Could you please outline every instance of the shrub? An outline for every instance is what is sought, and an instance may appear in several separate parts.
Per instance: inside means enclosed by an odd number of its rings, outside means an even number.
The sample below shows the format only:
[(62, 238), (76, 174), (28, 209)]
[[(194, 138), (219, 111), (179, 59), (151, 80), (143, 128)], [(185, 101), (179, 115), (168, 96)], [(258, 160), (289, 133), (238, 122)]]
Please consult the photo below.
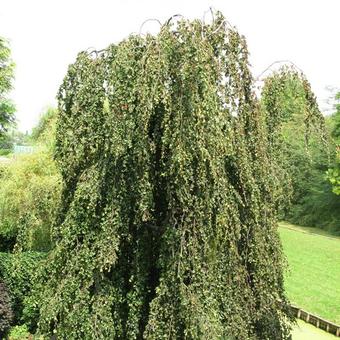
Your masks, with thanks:
[(33, 339), (33, 338), (28, 329), (26, 325), (19, 325), (21, 326), (16, 326), (11, 328), (9, 335), (9, 340), (26, 340)]
[(51, 227), (54, 220), (56, 209), (56, 205), (59, 198), (60, 186), (59, 177), (54, 163), (50, 153), (43, 149), (33, 154), (20, 156), (2, 168), (2, 174), (0, 178), (0, 240), (2, 240), (0, 247), (0, 251), (5, 251), (12, 250), (14, 244), (17, 244), (17, 249), (26, 250), (46, 251), (51, 248)]
[(5, 156), (9, 155), (12, 151), (12, 149), (0, 149), (0, 156)]
[(2, 281), (0, 278), (0, 338), (4, 338), (7, 334), (13, 320), (13, 315), (10, 298), (7, 290), (6, 285)]
[(26, 296), (29, 296), (34, 281), (34, 277), (42, 261), (46, 255), (45, 253), (29, 252), (17, 253), (19, 254), (0, 253), (0, 277), (6, 285), (7, 288), (11, 296), (11, 300), (15, 316), (16, 321), (19, 322), (22, 320), (22, 313), (25, 306), (25, 301)]
[(57, 110), (54, 108), (50, 107), (42, 114), (38, 123), (32, 130), (31, 137), (32, 141), (42, 143), (49, 144), (49, 143), (54, 141), (55, 125), (55, 123), (57, 115)]

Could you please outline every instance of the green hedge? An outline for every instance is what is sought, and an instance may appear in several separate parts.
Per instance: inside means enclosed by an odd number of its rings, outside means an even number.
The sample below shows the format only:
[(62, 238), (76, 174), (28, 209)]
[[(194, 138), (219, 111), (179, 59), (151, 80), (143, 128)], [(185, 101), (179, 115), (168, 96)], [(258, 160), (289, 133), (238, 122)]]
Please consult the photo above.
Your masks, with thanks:
[(3, 339), (6, 335), (9, 329), (13, 319), (13, 314), (11, 306), (10, 299), (6, 285), (0, 280), (0, 339)]
[(29, 294), (33, 284), (35, 274), (42, 260), (46, 257), (46, 253), (36, 252), (26, 252), (14, 254), (0, 252), (0, 279), (5, 283), (10, 295), (12, 307), (14, 311), (16, 323), (24, 321), (23, 316), (23, 310), (25, 307), (25, 299)]

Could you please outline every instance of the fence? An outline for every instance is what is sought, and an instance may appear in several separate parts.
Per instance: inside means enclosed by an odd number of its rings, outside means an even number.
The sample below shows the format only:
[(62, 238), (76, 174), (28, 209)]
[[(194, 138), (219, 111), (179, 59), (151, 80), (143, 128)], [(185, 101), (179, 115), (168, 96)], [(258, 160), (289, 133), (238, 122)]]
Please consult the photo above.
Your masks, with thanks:
[(34, 152), (35, 151), (35, 147), (31, 146), (23, 145), (14, 145), (14, 149), (13, 150), (14, 154), (29, 154)]
[(340, 326), (333, 323), (313, 314), (306, 311), (296, 306), (291, 306), (292, 309), (296, 317), (321, 329), (325, 331), (335, 335), (335, 336), (340, 337)]

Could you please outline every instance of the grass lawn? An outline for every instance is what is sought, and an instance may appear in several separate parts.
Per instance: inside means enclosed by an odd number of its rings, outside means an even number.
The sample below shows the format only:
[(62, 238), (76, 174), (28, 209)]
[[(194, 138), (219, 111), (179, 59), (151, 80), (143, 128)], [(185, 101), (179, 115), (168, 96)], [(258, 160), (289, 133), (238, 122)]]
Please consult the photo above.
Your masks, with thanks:
[(288, 296), (291, 302), (304, 309), (330, 321), (340, 324), (340, 238), (331, 236), (311, 228), (305, 228), (299, 227), (286, 223), (280, 223), (279, 231), (283, 246), (284, 252), (288, 260), (290, 272), (286, 273), (285, 286)]
[(309, 324), (302, 321), (303, 320), (298, 320), (297, 325), (293, 330), (292, 335), (292, 340), (334, 340), (339, 339), (339, 338), (331, 334), (317, 328), (312, 325)]

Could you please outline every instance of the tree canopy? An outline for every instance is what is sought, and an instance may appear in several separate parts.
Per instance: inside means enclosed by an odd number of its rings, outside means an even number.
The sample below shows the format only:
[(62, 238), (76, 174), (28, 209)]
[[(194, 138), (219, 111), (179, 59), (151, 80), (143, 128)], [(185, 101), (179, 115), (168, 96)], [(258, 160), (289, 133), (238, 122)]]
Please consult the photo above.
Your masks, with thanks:
[[(170, 20), (162, 27), (158, 35), (133, 35), (101, 52), (81, 52), (74, 64), (70, 65), (58, 95), (59, 105), (57, 123), (55, 156), (62, 176), (62, 195), (53, 232), (55, 246), (47, 259), (34, 288), (33, 299), (39, 315), (38, 333), (65, 339), (289, 339), (291, 316), (283, 285), (284, 260), (277, 230), (277, 213), (283, 198), (282, 181), (285, 175), (282, 170), (279, 149), (281, 144), (273, 139), (283, 116), (271, 94), (267, 96), (267, 110), (263, 109), (255, 94), (248, 62), (248, 51), (245, 39), (218, 13), (211, 24), (182, 19), (175, 23)], [(308, 127), (322, 120), (308, 81), (301, 76), (304, 94), (308, 105), (305, 122)], [(284, 77), (298, 77), (295, 72), (285, 72)]]

